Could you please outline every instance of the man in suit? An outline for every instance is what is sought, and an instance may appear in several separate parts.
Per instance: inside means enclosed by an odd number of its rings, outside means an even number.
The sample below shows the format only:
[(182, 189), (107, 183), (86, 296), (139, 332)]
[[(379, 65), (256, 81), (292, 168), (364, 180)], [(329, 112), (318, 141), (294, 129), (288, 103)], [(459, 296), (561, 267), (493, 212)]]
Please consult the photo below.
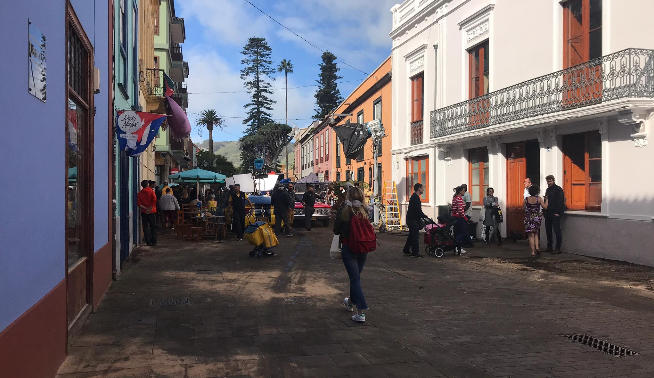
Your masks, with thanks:
[[(548, 175), (546, 178), (548, 188), (546, 190), (545, 196), (548, 206), (545, 212), (545, 223), (547, 239), (547, 251), (557, 254), (561, 253), (561, 245), (562, 241), (561, 228), (561, 219), (564, 213), (565, 207), (565, 199), (563, 189), (555, 183), (555, 179), (553, 175)], [(556, 237), (556, 249), (552, 250), (553, 242), (553, 232)]]
[(406, 216), (406, 223), (409, 228), (409, 234), (403, 250), (404, 254), (414, 257), (422, 257), (419, 250), (419, 233), (420, 229), (419, 220), (428, 217), (423, 213), (420, 196), (424, 193), (424, 188), (422, 184), (416, 183), (414, 186), (414, 192), (410, 198), (409, 205)]

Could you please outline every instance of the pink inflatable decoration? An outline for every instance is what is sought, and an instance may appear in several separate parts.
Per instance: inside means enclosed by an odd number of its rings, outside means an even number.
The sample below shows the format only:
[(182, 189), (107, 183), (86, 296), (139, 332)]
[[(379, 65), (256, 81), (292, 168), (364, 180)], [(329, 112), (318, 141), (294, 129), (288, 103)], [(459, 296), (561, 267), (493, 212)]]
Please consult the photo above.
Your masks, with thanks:
[(168, 102), (170, 113), (169, 111), (168, 124), (170, 127), (171, 132), (174, 137), (180, 139), (189, 136), (191, 131), (191, 126), (187, 116), (183, 109), (170, 97), (165, 97)]

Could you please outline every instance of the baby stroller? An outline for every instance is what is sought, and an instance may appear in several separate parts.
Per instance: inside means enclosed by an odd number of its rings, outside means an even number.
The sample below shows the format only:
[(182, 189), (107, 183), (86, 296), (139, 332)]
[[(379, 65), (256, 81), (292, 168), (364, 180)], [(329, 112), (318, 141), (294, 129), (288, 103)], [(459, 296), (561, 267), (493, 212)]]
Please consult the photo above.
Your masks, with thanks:
[(443, 218), (439, 217), (439, 224), (432, 222), (424, 227), (426, 232), (424, 237), (425, 249), (426, 254), (433, 257), (442, 258), (446, 251), (455, 250), (456, 246), (455, 240), (453, 234), (453, 223), (449, 221), (443, 222)]
[(258, 221), (246, 227), (244, 234), (245, 237), (255, 248), (249, 253), (250, 257), (264, 257), (273, 256), (276, 254), (271, 249), (278, 245), (278, 240), (274, 232), (267, 222)]

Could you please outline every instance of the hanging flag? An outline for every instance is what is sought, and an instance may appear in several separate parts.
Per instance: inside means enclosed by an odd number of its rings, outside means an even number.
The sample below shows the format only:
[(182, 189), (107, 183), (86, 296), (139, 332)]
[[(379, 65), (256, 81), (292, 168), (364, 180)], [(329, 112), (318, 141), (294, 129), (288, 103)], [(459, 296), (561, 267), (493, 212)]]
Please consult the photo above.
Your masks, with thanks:
[(147, 148), (157, 135), (160, 127), (167, 117), (166, 115), (133, 111), (129, 110), (127, 111), (119, 111), (116, 120), (116, 131), (119, 143), (119, 149), (127, 152), (128, 156), (137, 156)]
[(163, 75), (164, 81), (163, 79), (164, 85), (164, 97), (169, 97), (176, 92), (174, 91), (175, 84), (173, 80), (164, 72), (163, 71)]

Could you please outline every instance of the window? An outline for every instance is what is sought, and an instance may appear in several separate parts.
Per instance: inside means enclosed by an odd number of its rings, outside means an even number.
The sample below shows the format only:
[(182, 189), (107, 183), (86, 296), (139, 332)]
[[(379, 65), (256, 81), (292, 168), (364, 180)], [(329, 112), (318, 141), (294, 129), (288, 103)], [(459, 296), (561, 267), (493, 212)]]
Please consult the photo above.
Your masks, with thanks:
[[(373, 120), (378, 120), (382, 123), (382, 101), (380, 96), (379, 98), (374, 101), (373, 106)], [(378, 156), (382, 156), (382, 144), (380, 140), (379, 145), (377, 151)]]
[(371, 165), (368, 170), (369, 176), (369, 186), (372, 190), (373, 186), (373, 169)]
[(584, 133), (563, 136), (563, 166), (564, 170), (563, 185), (566, 201), (566, 206), (571, 210), (601, 211), (602, 184), (602, 172), (601, 135), (596, 131)]
[(377, 186), (378, 194), (382, 194), (383, 190), (382, 191), (383, 186), (382, 177), (382, 164), (378, 162), (376, 175), (377, 177)]
[(351, 176), (351, 172), (350, 170), (346, 170), (346, 181), (351, 181), (352, 177)]
[(423, 121), (424, 93), (423, 77), (425, 76), (421, 73), (411, 78), (411, 121), (412, 123), (416, 122)]
[(324, 174), (324, 181), (327, 182), (329, 181), (329, 171), (325, 171)]
[(410, 141), (411, 145), (423, 144), (423, 122), (424, 100), (424, 92), (423, 73), (421, 73), (411, 78), (411, 113), (410, 136)]
[(340, 171), (337, 171), (336, 174), (336, 181), (339, 182), (341, 181), (341, 176)]
[(364, 172), (364, 168), (363, 167), (359, 167), (357, 170), (357, 182), (364, 182), (365, 180)]
[(133, 83), (133, 95), (136, 102), (139, 95), (139, 87), (138, 82), (139, 78), (138, 61), (138, 43), (137, 39), (138, 33), (138, 10), (135, 2), (133, 7), (132, 24), (132, 44), (132, 61), (133, 77), (132, 75)]
[(489, 45), (487, 41), (469, 50), (469, 98), (472, 99), (487, 94), (489, 90)]
[(120, 19), (119, 36), (120, 49), (119, 66), (119, 72), (120, 72), (118, 85), (124, 96), (129, 97), (127, 90), (127, 78), (128, 64), (127, 49), (128, 27), (128, 23), (126, 10), (127, 6), (127, 0), (121, 0), (120, 3), (119, 15)]
[(488, 159), (488, 152), (486, 147), (483, 147), (469, 150), (468, 158), (469, 164), (469, 181), (468, 185), (470, 190), (471, 199), (473, 205), (481, 205), (487, 189), (489, 185), (488, 180), (489, 176)]
[[(363, 110), (362, 110), (357, 113), (357, 123), (364, 125), (364, 114)], [(360, 162), (364, 160), (364, 158), (365, 148), (362, 148), (356, 158), (357, 161)]]
[(602, 56), (602, 0), (570, 0), (563, 4), (564, 50), (563, 54), (564, 60), (564, 68), (571, 67)]
[(406, 166), (407, 178), (407, 201), (413, 192), (413, 185), (417, 183), (423, 184), (425, 190), (421, 198), (422, 202), (429, 202), (428, 192), (429, 194), (429, 177), (428, 166), (429, 158), (426, 156), (422, 157), (418, 157), (406, 160), (407, 168)]
[(154, 27), (154, 33), (155, 35), (159, 35), (160, 31), (159, 33), (160, 11), (160, 7), (155, 5)]
[(313, 140), (314, 144), (314, 154), (315, 164), (317, 165), (319, 162), (319, 157), (320, 159), (319, 152), (319, 139), (317, 135)]
[(324, 160), (324, 133), (321, 133), (320, 138), (320, 161), (323, 162)]
[(329, 159), (329, 140), (330, 136), (329, 131), (329, 127), (325, 132), (325, 161), (328, 161)]
[[(340, 141), (337, 135), (336, 138), (336, 168), (340, 168), (341, 166), (341, 160)], [(339, 181), (341, 180), (336, 180)]]

